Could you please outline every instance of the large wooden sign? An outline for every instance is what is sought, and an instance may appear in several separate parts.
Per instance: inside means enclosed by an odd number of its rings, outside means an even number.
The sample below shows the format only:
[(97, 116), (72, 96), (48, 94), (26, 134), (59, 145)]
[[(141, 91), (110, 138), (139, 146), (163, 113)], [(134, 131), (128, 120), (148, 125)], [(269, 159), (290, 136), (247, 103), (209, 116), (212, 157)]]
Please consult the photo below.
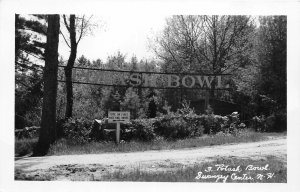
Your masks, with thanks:
[[(214, 89), (219, 90), (223, 90), (230, 89), (229, 84), (229, 74), (206, 74), (184, 73), (170, 73), (148, 72), (125, 71), (117, 70), (101, 69), (78, 67), (74, 67), (72, 81), (73, 83), (88, 84), (110, 86), (128, 86), (145, 88), (168, 89), (211, 89), (214, 83)], [(64, 82), (64, 79), (60, 79), (58, 80)]]

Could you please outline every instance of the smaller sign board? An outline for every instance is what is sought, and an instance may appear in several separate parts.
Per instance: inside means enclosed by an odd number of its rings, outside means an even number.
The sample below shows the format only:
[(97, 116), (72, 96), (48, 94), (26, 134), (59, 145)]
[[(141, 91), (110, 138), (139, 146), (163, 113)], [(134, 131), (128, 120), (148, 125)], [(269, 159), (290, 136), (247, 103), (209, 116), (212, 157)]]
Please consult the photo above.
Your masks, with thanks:
[(109, 111), (108, 114), (108, 122), (111, 123), (124, 123), (129, 122), (130, 118), (130, 112), (113, 111)]

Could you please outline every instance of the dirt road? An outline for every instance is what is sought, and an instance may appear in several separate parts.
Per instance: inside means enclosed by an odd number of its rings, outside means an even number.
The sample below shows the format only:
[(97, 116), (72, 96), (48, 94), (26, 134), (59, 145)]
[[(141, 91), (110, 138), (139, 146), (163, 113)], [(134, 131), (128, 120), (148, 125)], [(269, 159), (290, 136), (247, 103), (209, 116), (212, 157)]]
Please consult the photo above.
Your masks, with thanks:
[[(76, 169), (87, 169), (93, 172), (95, 168), (101, 166), (101, 168), (107, 172), (109, 172), (120, 169), (133, 169), (137, 167), (141, 169), (145, 169), (148, 171), (159, 171), (162, 169), (167, 169), (170, 164), (178, 163), (188, 165), (190, 164), (211, 161), (218, 157), (231, 157), (253, 159), (262, 159), (268, 156), (274, 156), (284, 162), (286, 162), (287, 152), (286, 137), (282, 137), (278, 138), (274, 138), (270, 140), (251, 143), (246, 143), (232, 144), (199, 148), (174, 150), (150, 151), (141, 152), (121, 153), (90, 154), (84, 155), (70, 155), (56, 156), (34, 157), (29, 157), (21, 159), (15, 161), (15, 168), (18, 174), (37, 175), (51, 171), (60, 175), (55, 179), (65, 179), (64, 173), (60, 171), (64, 168), (68, 167), (76, 172)], [(156, 166), (162, 164), (166, 166)]]

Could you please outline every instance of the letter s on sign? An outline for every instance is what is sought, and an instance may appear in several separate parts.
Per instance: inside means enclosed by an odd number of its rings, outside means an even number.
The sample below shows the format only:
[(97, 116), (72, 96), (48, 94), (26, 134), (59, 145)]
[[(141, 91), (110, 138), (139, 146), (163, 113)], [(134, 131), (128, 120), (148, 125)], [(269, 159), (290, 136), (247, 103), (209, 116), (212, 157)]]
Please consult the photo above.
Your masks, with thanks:
[(130, 77), (130, 85), (135, 86), (137, 86), (141, 84), (141, 74), (131, 74)]

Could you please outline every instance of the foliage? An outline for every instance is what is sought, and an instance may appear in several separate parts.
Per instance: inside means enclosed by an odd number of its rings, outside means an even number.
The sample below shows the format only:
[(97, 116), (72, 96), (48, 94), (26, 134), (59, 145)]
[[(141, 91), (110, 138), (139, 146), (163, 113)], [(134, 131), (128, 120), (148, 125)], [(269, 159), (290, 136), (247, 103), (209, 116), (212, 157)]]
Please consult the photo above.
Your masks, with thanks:
[[(182, 114), (175, 114), (173, 113), (156, 118), (148, 119), (139, 119), (133, 120), (129, 123), (121, 125), (121, 139), (127, 141), (131, 140), (150, 141), (155, 139), (156, 137), (161, 136), (167, 139), (182, 139), (192, 137), (198, 137), (203, 135), (203, 133), (214, 134), (221, 132), (226, 134), (230, 134), (237, 135), (242, 129), (246, 127), (244, 123), (240, 123), (237, 113), (233, 113), (227, 117), (220, 116), (211, 114), (211, 115)], [(90, 135), (90, 139), (98, 141), (101, 140), (114, 140), (115, 133), (107, 133), (104, 129), (114, 129), (116, 125), (112, 124), (108, 124), (104, 123), (99, 127), (93, 126), (89, 134)], [(80, 133), (73, 132), (75, 133), (80, 135)]]
[(110, 139), (109, 137), (104, 130), (104, 127), (102, 126), (97, 122), (93, 122), (91, 130), (89, 134), (90, 139), (94, 141), (102, 141)]
[[(206, 15), (177, 15), (171, 17), (166, 20), (166, 25), (161, 35), (156, 38), (153, 47), (155, 53), (163, 62), (161, 67), (163, 72), (192, 73), (209, 73), (213, 74), (232, 73), (238, 69), (251, 64), (253, 58), (251, 57), (252, 41), (255, 29), (252, 18), (248, 16), (242, 16), (214, 15), (210, 16)], [(177, 104), (182, 98), (193, 99), (197, 95), (206, 93), (203, 91), (195, 91), (191, 90), (182, 92), (178, 90), (165, 90), (165, 97), (170, 105), (178, 108)], [(212, 81), (212, 89), (210, 92), (211, 99), (215, 97), (215, 90), (214, 92), (215, 83)]]
[(285, 134), (279, 133), (265, 133), (255, 132), (249, 129), (245, 129), (236, 136), (230, 134), (218, 133), (216, 135), (212, 135), (200, 137), (196, 137), (184, 139), (172, 140), (167, 140), (160, 136), (158, 136), (153, 140), (146, 142), (143, 141), (129, 140), (122, 141), (119, 145), (115, 145), (115, 141), (105, 141), (107, 140), (93, 141), (82, 145), (74, 144), (69, 142), (65, 139), (61, 139), (52, 145), (48, 155), (59, 155), (82, 154), (95, 154), (109, 152), (133, 152), (137, 151), (158, 150), (166, 150), (188, 148), (200, 147), (216, 145), (220, 145), (232, 143), (238, 143), (253, 142), (265, 140), (269, 139), (270, 136), (275, 137), (281, 137)]
[(39, 68), (36, 64), (32, 62), (34, 58), (43, 60), (44, 56), (44, 52), (45, 44), (46, 43), (43, 39), (46, 35), (47, 30), (47, 26), (45, 23), (45, 16), (37, 15), (23, 15), (15, 14), (15, 54), (16, 70), (25, 70), (27, 69), (32, 70), (36, 70)]
[(236, 66), (245, 63), (247, 59), (247, 54), (251, 47), (250, 40), (254, 28), (250, 17), (244, 16), (211, 16), (189, 15), (185, 16), (181, 15), (177, 15), (167, 19), (167, 24), (161, 36), (157, 38), (154, 49), (157, 55), (164, 60), (166, 64), (173, 64), (164, 66), (175, 72), (183, 71), (184, 72), (190, 71), (194, 72), (198, 70), (208, 70), (213, 73), (231, 69)]
[(27, 16), (16, 14), (15, 17), (15, 80), (16, 84), (15, 89), (15, 129), (21, 129), (27, 126), (40, 125), (41, 107), (41, 98), (43, 93), (42, 74), (42, 67), (41, 65), (44, 61), (44, 55), (46, 28), (45, 17), (33, 15), (27, 15)]
[(167, 116), (163, 118), (162, 118), (155, 122), (154, 127), (155, 125), (155, 131), (157, 134), (162, 136), (167, 139), (173, 139), (184, 138), (188, 137), (190, 132), (189, 128), (187, 124), (183, 119), (184, 118), (176, 118)]
[(287, 20), (286, 16), (270, 16), (260, 18), (260, 22), (261, 26), (259, 32), (260, 43), (258, 49), (259, 52), (258, 57), (259, 62), (261, 63), (260, 68), (260, 77), (257, 82), (258, 86), (259, 93), (277, 102), (278, 109), (286, 108), (286, 83), (287, 79), (286, 70), (287, 65), (286, 60), (287, 55), (286, 51), (287, 41)]
[[(145, 118), (150, 115), (149, 111), (156, 112), (151, 116), (155, 117), (158, 110), (160, 109), (162, 101), (162, 96), (158, 90), (145, 89), (125, 87), (111, 87), (87, 85), (73, 84), (73, 96), (74, 94), (73, 103), (73, 117), (78, 118), (82, 117), (92, 119), (101, 119), (107, 117), (107, 111), (114, 111), (125, 110), (131, 112), (131, 119), (141, 118)], [(120, 70), (131, 70), (135, 71), (146, 70), (150, 70), (156, 71), (156, 63), (153, 61), (143, 61), (145, 60), (138, 61), (134, 56), (129, 63), (125, 59), (125, 55), (119, 52), (116, 54), (108, 57), (107, 61), (104, 62), (99, 59), (91, 61), (84, 56), (79, 57), (76, 61), (75, 66), (91, 68), (117, 69)], [(65, 95), (66, 89), (65, 84), (60, 83), (58, 86), (58, 119), (64, 118), (65, 107), (66, 103)], [(74, 73), (76, 80), (85, 82), (92, 81), (92, 82), (102, 74), (92, 73), (94, 75), (88, 75), (86, 70), (76, 70), (76, 74)], [(60, 68), (59, 73), (60, 79), (64, 79), (64, 72)], [(65, 65), (65, 62), (61, 60), (59, 65)], [(150, 111), (149, 106), (152, 107)]]
[(130, 111), (131, 118), (136, 119), (138, 116), (138, 110), (139, 110), (141, 105), (139, 96), (138, 95), (133, 88), (131, 88), (131, 87), (127, 89), (125, 94), (124, 99), (120, 104), (121, 106), (121, 110), (124, 111)]
[(63, 129), (65, 138), (70, 142), (76, 144), (82, 144), (86, 143), (90, 141), (90, 134), (92, 126), (92, 121), (82, 118), (76, 119), (70, 118), (62, 125)]
[(238, 82), (239, 92), (235, 94), (235, 101), (241, 105), (241, 109), (244, 114), (244, 118), (250, 119), (254, 116), (258, 116), (260, 120), (256, 119), (252, 123), (255, 129), (267, 131), (276, 130), (286, 130), (286, 126), (285, 122), (286, 116), (282, 115), (275, 119), (282, 119), (280, 124), (281, 128), (275, 128), (278, 124), (270, 123), (274, 125), (258, 125), (266, 119), (270, 122), (274, 121), (275, 114), (286, 114), (286, 69), (287, 65), (286, 60), (286, 25), (287, 20), (286, 16), (268, 16), (259, 18), (260, 25), (256, 33), (256, 37), (254, 40), (254, 46), (253, 57), (255, 58), (255, 62), (245, 70), (240, 70), (238, 75), (240, 78)]
[[(206, 114), (198, 115), (186, 109), (187, 114), (171, 113), (155, 118), (149, 119), (137, 119), (125, 124), (121, 124), (121, 139), (125, 141), (133, 140), (148, 141), (154, 140), (160, 136), (164, 137), (164, 139), (181, 139), (201, 136), (205, 133), (211, 135), (221, 134), (237, 136), (246, 129), (246, 125), (240, 121), (238, 112), (233, 112), (232, 114), (225, 116), (210, 114)], [(78, 120), (76, 127), (82, 127), (81, 132), (71, 131), (69, 137), (83, 137), (87, 139), (78, 139), (87, 141), (92, 140), (98, 141), (113, 140), (115, 139), (115, 132), (106, 132), (105, 129), (115, 129), (115, 124), (111, 124), (103, 123), (100, 127), (92, 126), (91, 128), (92, 122), (88, 123), (88, 129), (82, 124), (82, 120)], [(270, 116), (267, 121), (267, 125), (273, 129), (274, 123), (274, 117)], [(74, 130), (75, 121), (74, 120), (72, 126), (68, 125), (70, 127), (74, 127), (69, 129)], [(257, 124), (256, 127), (263, 127), (260, 125), (266, 125), (262, 124)], [(257, 129), (257, 131), (264, 131), (267, 129)]]
[(20, 130), (21, 129), (15, 130), (15, 137), (19, 139), (27, 138), (32, 139), (30, 138), (34, 138), (38, 136), (40, 127), (33, 126), (31, 127), (25, 127), (24, 129)]
[(279, 132), (286, 131), (286, 126), (287, 122), (286, 113), (283, 111), (279, 111), (277, 112), (270, 114), (272, 115), (266, 116), (265, 115), (257, 116), (253, 117), (251, 121), (251, 125), (250, 125), (255, 131), (266, 132)]
[(246, 112), (249, 119), (254, 116), (257, 116), (252, 121), (252, 125), (256, 130), (269, 131), (273, 131), (286, 130), (286, 124), (287, 84), (287, 78), (286, 69), (287, 65), (286, 60), (286, 54), (287, 27), (286, 29), (287, 21), (286, 16), (268, 16), (259, 18), (260, 25), (257, 31), (257, 35), (255, 44), (254, 55), (256, 59), (256, 64), (242, 77), (249, 80), (245, 85), (250, 91), (243, 89), (244, 92), (248, 92), (246, 96), (240, 98), (237, 102), (241, 103), (242, 110)]
[(154, 96), (152, 96), (150, 95), (149, 101), (150, 100), (148, 104), (147, 117), (151, 118), (155, 118), (157, 114), (157, 104), (156, 104)]
[[(190, 108), (190, 104), (186, 101), (184, 101), (181, 108), (175, 113), (171, 111), (169, 106), (165, 106), (167, 114), (161, 116), (159, 121), (157, 123), (158, 131), (169, 131), (173, 129), (164, 128), (163, 129), (164, 125), (168, 127), (168, 125), (162, 124), (159, 123), (171, 121), (169, 120), (173, 118), (177, 119), (183, 118), (184, 122), (188, 123), (189, 131), (189, 136), (200, 136), (204, 133), (209, 134), (215, 134), (221, 132), (231, 134), (238, 134), (239, 130), (240, 130), (246, 127), (246, 125), (240, 122), (239, 115), (236, 111), (231, 114), (226, 116), (222, 116), (213, 114), (213, 109), (209, 106), (205, 114), (199, 115), (195, 114), (194, 109)], [(183, 122), (183, 126), (185, 125)]]
[(201, 136), (203, 133), (203, 128), (200, 121), (197, 120), (197, 116), (192, 108), (190, 108), (190, 104), (188, 101), (184, 100), (182, 103), (182, 107), (175, 112), (171, 112), (171, 107), (165, 101), (165, 104), (163, 108), (165, 114), (160, 114), (160, 117), (156, 118), (156, 121), (154, 122), (155, 132), (159, 135), (164, 137), (167, 139), (177, 139), (197, 136)]
[(33, 150), (38, 140), (36, 137), (34, 138), (28, 138), (16, 139), (15, 144), (15, 156), (22, 156), (27, 155), (33, 152)]
[[(91, 16), (87, 19), (85, 15), (81, 16), (72, 14), (68, 17), (65, 15), (62, 16), (64, 25), (69, 36), (68, 41), (65, 37), (65, 36), (61, 29), (60, 32), (65, 42), (70, 49), (70, 53), (66, 67), (64, 69), (65, 74), (66, 94), (66, 103), (65, 118), (68, 118), (73, 116), (72, 111), (73, 113), (73, 103), (72, 70), (73, 66), (74, 68), (76, 58), (77, 56), (77, 51), (78, 45), (82, 38), (92, 31), (93, 28), (97, 26), (97, 25), (91, 23), (90, 19), (93, 17)], [(77, 37), (75, 36), (78, 35)]]
[[(149, 141), (153, 140), (156, 136), (154, 129), (153, 122), (156, 120), (154, 119), (138, 119), (131, 121), (128, 125), (127, 123), (127, 127), (124, 131), (128, 130), (127, 135), (125, 132), (125, 136), (123, 137), (125, 140), (130, 138), (130, 140), (148, 141)], [(127, 136), (127, 139), (126, 137)]]

